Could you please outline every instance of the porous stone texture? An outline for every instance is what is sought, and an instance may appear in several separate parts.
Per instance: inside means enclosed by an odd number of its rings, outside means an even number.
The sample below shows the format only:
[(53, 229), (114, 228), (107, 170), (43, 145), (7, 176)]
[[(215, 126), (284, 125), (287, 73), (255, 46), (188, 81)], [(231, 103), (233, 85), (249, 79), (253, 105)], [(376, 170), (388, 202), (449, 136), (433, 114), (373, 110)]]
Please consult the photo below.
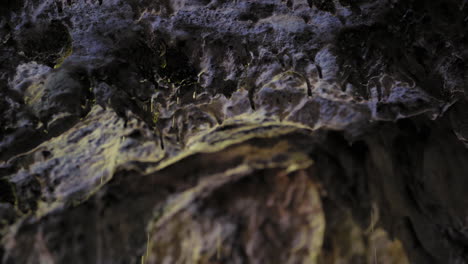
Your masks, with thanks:
[(5, 263), (256, 263), (468, 263), (468, 200), (465, 194), (468, 187), (468, 70), (464, 63), (468, 58), (468, 5), (466, 1), (444, 0), (333, 0), (85, 0), (8, 0), (0, 2), (0, 262)]

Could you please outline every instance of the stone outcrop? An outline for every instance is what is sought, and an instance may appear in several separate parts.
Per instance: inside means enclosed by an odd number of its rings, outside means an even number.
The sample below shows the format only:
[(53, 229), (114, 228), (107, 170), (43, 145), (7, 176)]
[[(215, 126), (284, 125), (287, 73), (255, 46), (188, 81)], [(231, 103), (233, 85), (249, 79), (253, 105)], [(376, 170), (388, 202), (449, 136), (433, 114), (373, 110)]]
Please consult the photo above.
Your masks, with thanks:
[(371, 1), (271, 0), (248, 1), (194, 0), (86, 0), (8, 0), (0, 3), (0, 259), (2, 263), (389, 263), (468, 263), (467, 202), (465, 191), (468, 186), (468, 93), (467, 48), (468, 5), (464, 1), (382, 0)]

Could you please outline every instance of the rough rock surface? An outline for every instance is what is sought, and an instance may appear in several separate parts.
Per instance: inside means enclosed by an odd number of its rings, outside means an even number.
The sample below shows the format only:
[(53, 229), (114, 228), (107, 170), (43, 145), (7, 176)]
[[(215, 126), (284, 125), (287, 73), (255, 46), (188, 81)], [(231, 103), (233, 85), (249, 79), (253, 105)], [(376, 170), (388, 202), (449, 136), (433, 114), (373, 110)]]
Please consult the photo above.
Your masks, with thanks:
[(337, 263), (468, 263), (468, 200), (465, 195), (468, 183), (468, 70), (464, 62), (468, 59), (468, 6), (465, 0), (356, 0), (227, 0), (28, 0), (14, 1), (0, 1), (0, 262), (9, 263)]

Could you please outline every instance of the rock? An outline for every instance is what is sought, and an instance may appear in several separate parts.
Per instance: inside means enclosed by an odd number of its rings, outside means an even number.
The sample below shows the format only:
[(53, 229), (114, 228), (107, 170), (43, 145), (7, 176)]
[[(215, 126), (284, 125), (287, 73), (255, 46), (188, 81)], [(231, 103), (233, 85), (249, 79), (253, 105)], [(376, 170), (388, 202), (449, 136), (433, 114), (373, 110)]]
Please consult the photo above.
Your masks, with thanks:
[(466, 263), (468, 234), (466, 230), (467, 145), (466, 112), (467, 6), (454, 0), (330, 1), (314, 0), (260, 1), (160, 1), (135, 0), (33, 1), (0, 2), (0, 219), (0, 259), (2, 263), (377, 263)]
[(20, 30), (16, 31), (14, 38), (18, 44), (18, 52), (22, 52), (30, 61), (34, 61), (46, 64), (46, 65), (51, 66), (61, 63), (61, 57), (68, 56), (71, 52), (72, 49), (71, 44), (71, 38), (65, 25), (58, 20), (43, 20), (41, 19), (36, 21), (26, 22)]
[(24, 102), (28, 105), (35, 116), (45, 124), (45, 128), (54, 132), (59, 133), (71, 125), (88, 111), (90, 106), (90, 99), (89, 84), (87, 84), (87, 79), (86, 72), (82, 69), (65, 66), (50, 73), (44, 81), (38, 81), (31, 84), (26, 90), (24, 94)]

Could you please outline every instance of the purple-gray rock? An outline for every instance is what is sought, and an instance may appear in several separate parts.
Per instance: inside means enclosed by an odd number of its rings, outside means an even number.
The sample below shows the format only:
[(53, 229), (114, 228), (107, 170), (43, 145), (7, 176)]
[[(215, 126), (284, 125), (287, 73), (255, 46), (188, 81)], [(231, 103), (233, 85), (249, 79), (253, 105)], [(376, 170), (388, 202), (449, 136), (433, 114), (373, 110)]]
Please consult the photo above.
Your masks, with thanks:
[(464, 62), (468, 59), (468, 6), (465, 1), (381, 0), (338, 1), (310, 0), (177, 0), (150, 1), (146, 0), (47, 0), (7, 1), (0, 4), (0, 263), (316, 263), (468, 263), (468, 200), (465, 194), (468, 184), (468, 70)]

